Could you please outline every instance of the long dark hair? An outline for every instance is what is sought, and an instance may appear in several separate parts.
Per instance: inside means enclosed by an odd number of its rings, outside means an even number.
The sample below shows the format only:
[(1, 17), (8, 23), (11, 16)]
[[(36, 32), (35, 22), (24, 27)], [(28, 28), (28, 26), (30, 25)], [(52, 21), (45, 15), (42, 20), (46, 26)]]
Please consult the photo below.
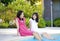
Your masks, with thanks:
[(21, 19), (20, 17), (23, 12), (24, 11), (20, 10), (17, 12), (17, 18), (20, 18), (18, 19), (23, 20), (23, 18)]
[(32, 18), (34, 21), (33, 16), (34, 15), (36, 15), (37, 18), (35, 20), (37, 23), (39, 19), (38, 17), (38, 13), (36, 12), (34, 12), (32, 16)]

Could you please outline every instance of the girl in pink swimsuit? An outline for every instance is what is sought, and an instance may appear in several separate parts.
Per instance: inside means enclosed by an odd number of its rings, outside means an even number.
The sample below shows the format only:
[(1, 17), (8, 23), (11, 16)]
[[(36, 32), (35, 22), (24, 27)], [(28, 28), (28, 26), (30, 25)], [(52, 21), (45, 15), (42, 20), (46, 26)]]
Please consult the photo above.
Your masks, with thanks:
[(25, 19), (24, 16), (23, 11), (18, 11), (16, 20), (16, 24), (18, 32), (21, 36), (32, 36), (32, 35), (37, 39), (40, 41), (41, 39), (40, 35), (36, 32), (33, 32), (27, 29), (27, 27), (25, 23)]
[(21, 21), (18, 17), (19, 29), (18, 31), (20, 32), (21, 36), (29, 36), (33, 35), (33, 32), (27, 29), (27, 26), (25, 24), (25, 19), (24, 17)]

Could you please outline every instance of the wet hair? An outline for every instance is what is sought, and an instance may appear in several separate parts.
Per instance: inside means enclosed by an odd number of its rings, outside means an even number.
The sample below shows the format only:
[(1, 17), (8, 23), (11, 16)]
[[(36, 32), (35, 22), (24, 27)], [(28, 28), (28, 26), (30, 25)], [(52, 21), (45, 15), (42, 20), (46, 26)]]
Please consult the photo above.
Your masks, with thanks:
[(23, 12), (24, 11), (20, 10), (17, 12), (17, 18), (19, 18), (21, 20), (23, 20), (23, 18), (21, 18), (20, 17)]
[(38, 20), (38, 13), (36, 12), (34, 12), (32, 16), (33, 21), (34, 20), (33, 15), (36, 15), (36, 17), (35, 21), (38, 22), (39, 18)]

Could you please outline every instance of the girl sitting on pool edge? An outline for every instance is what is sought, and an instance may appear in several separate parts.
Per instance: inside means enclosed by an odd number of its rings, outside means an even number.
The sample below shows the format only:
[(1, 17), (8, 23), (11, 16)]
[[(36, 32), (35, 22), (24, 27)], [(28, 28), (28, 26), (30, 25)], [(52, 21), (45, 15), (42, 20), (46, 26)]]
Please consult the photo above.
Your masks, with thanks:
[(39, 35), (42, 35), (48, 39), (55, 39), (51, 37), (52, 36), (46, 33), (47, 32), (41, 31), (38, 27), (38, 22), (39, 18), (38, 17), (38, 13), (36, 12), (34, 12), (31, 19), (30, 18), (29, 23), (31, 31), (39, 33)]
[(25, 23), (26, 21), (25, 22), (24, 12), (20, 10), (21, 11), (18, 11), (17, 15), (15, 21), (16, 19), (16, 23), (18, 34), (22, 36), (32, 36), (32, 35), (37, 39), (40, 41), (41, 41), (41, 38), (39, 34), (38, 33), (27, 29), (27, 27)]

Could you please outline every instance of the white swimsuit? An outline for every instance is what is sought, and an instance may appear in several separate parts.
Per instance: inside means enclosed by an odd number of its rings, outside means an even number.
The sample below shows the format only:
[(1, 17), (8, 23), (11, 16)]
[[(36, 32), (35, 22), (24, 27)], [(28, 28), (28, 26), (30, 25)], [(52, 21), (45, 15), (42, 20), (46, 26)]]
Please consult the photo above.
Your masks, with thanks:
[(38, 29), (38, 24), (35, 20), (31, 19), (30, 20), (30, 25), (31, 31), (38, 32), (40, 34), (41, 34), (44, 32), (40, 29)]

